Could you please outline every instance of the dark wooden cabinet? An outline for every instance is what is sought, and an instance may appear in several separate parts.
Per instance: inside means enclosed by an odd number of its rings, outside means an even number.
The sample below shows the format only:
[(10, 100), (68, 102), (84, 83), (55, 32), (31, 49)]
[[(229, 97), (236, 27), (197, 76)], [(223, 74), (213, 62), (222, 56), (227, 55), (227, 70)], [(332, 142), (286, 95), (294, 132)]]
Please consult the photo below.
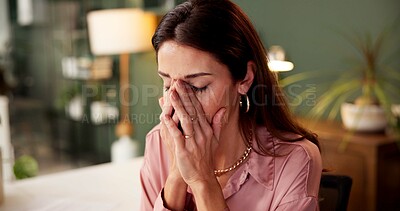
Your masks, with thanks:
[(400, 140), (392, 136), (381, 133), (352, 133), (343, 129), (342, 124), (338, 122), (314, 122), (302, 120), (303, 125), (319, 135), (324, 168), (330, 170), (332, 174), (341, 174), (350, 176), (353, 180), (353, 184), (350, 197), (348, 211), (358, 210), (380, 210), (400, 210)]

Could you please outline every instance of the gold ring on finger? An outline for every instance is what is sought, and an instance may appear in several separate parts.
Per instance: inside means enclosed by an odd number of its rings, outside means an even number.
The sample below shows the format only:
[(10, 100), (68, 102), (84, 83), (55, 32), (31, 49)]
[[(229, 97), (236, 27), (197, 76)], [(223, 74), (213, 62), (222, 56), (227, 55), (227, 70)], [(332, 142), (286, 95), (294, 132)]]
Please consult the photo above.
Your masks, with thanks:
[(192, 138), (194, 136), (194, 132), (190, 135), (184, 135), (184, 138), (187, 139)]
[(191, 115), (191, 120), (192, 122), (197, 120), (199, 118), (196, 116), (192, 117)]

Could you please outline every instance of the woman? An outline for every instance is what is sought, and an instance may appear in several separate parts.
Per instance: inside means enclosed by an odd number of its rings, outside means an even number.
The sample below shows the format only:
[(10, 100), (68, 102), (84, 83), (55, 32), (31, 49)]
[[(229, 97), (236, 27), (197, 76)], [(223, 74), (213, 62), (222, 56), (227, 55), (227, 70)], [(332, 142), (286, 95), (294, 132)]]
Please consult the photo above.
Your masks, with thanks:
[(282, 93), (273, 74), (268, 69), (265, 50), (254, 28), (248, 18), (238, 6), (228, 0), (191, 0), (178, 6), (163, 17), (152, 39), (153, 45), (157, 53), (158, 72), (164, 83), (165, 92), (159, 103), (162, 108), (161, 123), (148, 133), (147, 138), (144, 164), (141, 170), (142, 194), (142, 210), (318, 210), (317, 196), (322, 168), (318, 142), (315, 136), (301, 127), (292, 119)]

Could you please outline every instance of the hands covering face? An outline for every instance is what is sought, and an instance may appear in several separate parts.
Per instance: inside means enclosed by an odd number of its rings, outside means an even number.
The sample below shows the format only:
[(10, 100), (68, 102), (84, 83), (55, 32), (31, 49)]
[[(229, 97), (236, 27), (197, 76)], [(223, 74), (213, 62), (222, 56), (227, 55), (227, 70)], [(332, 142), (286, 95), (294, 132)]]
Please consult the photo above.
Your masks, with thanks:
[(215, 114), (210, 122), (208, 122), (202, 106), (193, 90), (183, 81), (177, 80), (160, 100), (160, 106), (162, 107), (161, 122), (161, 136), (163, 141), (167, 144), (170, 154), (170, 173), (180, 176), (189, 186), (205, 180), (215, 178), (214, 173), (214, 168), (213, 159), (214, 153), (217, 148), (223, 121), (226, 109), (221, 107)]

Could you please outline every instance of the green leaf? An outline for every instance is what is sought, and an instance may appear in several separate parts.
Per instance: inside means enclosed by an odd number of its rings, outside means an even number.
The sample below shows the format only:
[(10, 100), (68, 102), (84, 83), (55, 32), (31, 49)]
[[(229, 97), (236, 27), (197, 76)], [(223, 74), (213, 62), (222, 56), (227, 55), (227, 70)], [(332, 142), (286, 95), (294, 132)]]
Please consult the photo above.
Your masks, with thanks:
[(311, 110), (311, 112), (312, 116), (316, 118), (320, 118), (328, 107), (336, 100), (338, 96), (342, 95), (350, 90), (352, 90), (356, 89), (361, 86), (361, 82), (357, 79), (353, 79), (347, 83), (341, 84), (332, 89), (328, 90), (320, 99), (317, 103), (314, 110)]
[(282, 87), (286, 87), (292, 84), (297, 83), (304, 80), (309, 79), (315, 78), (323, 76), (323, 73), (320, 71), (312, 71), (308, 72), (303, 72), (291, 75), (284, 78), (279, 81), (279, 83)]
[(377, 83), (374, 89), (376, 95), (382, 108), (384, 109), (385, 113), (390, 125), (394, 125), (395, 124), (395, 120), (393, 117), (391, 110), (391, 104), (390, 100), (385, 93), (382, 88), (380, 84)]
[(340, 110), (342, 104), (345, 103), (348, 98), (358, 90), (349, 90), (348, 92), (341, 95), (336, 101), (330, 112), (329, 111), (328, 119), (334, 119), (338, 114)]

